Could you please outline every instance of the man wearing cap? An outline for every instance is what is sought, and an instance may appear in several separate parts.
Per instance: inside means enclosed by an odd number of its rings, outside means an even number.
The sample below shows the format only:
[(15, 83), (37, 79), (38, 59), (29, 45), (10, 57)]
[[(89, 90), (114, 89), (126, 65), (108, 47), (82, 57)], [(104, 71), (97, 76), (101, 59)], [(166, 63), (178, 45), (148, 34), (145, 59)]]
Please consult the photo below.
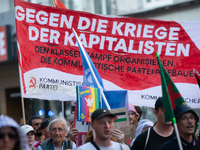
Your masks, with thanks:
[(28, 141), (28, 145), (29, 145), (31, 150), (36, 150), (35, 146), (34, 148), (33, 145), (35, 137), (35, 131), (32, 126), (28, 125), (24, 125), (22, 126), (21, 127), (21, 128), (26, 135), (27, 135)]
[[(199, 118), (195, 112), (188, 106), (184, 104), (182, 105), (180, 105), (174, 109), (174, 114), (176, 118), (177, 122), (177, 125), (181, 141), (181, 143), (183, 150), (200, 150), (200, 141), (195, 138), (194, 134), (195, 126), (197, 123), (199, 119)], [(178, 150), (179, 148), (177, 140), (177, 138), (175, 138), (167, 142), (161, 146), (160, 150)]]
[(116, 117), (114, 114), (110, 113), (110, 111), (106, 109), (102, 108), (99, 108), (92, 113), (91, 118), (91, 124), (92, 128), (94, 131), (94, 141), (90, 142), (87, 143), (77, 148), (79, 149), (76, 150), (126, 150), (126, 148), (121, 144), (110, 140), (111, 135), (113, 131), (113, 129), (114, 123), (113, 118)]
[(148, 130), (145, 131), (138, 136), (135, 140), (131, 148), (131, 150), (159, 150), (160, 146), (169, 140), (174, 138), (175, 137), (175, 133), (171, 121), (169, 122), (165, 122), (165, 121), (163, 109), (162, 97), (158, 98), (155, 104), (155, 110), (154, 112), (157, 119), (157, 121), (156, 125)]
[(139, 120), (140, 116), (137, 112), (134, 105), (133, 105), (129, 103), (128, 105), (129, 113), (130, 128), (130, 132), (131, 131), (129, 135), (125, 135), (125, 144), (126, 144), (130, 147), (131, 140), (132, 141), (135, 137), (136, 129), (138, 122), (138, 118)]

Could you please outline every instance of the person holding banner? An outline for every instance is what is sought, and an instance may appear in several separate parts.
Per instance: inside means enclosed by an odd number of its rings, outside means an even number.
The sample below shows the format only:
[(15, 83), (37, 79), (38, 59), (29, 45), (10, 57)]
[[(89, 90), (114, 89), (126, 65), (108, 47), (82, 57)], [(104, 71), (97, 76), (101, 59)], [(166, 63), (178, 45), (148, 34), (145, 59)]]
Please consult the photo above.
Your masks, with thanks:
[(157, 119), (157, 121), (156, 125), (148, 130), (145, 131), (138, 136), (135, 140), (131, 148), (131, 150), (159, 150), (160, 146), (169, 140), (170, 140), (175, 137), (175, 134), (173, 126), (171, 121), (169, 122), (165, 122), (163, 106), (163, 102), (161, 97), (159, 97), (156, 101), (155, 106), (155, 110), (154, 112)]
[[(184, 104), (182, 105), (180, 105), (174, 109), (174, 114), (177, 121), (177, 125), (180, 137), (181, 137), (181, 141), (183, 149), (184, 150), (200, 150), (200, 141), (196, 139), (195, 135), (194, 137), (195, 130), (195, 126), (197, 123), (199, 119), (198, 115), (188, 106)], [(167, 142), (160, 147), (160, 150), (175, 150), (179, 149), (177, 138), (175, 138)]]
[(67, 131), (68, 127), (67, 122), (64, 117), (57, 117), (51, 121), (47, 127), (47, 129), (50, 133), (50, 138), (46, 140), (39, 144), (38, 149), (39, 150), (62, 150), (71, 149), (75, 150), (76, 149), (76, 145), (72, 141), (68, 140), (65, 139), (66, 134), (67, 136)]
[(114, 121), (113, 118), (116, 117), (114, 114), (110, 113), (110, 111), (104, 108), (99, 108), (94, 111), (91, 116), (91, 124), (92, 128), (94, 131), (94, 141), (90, 142), (87, 143), (77, 148), (79, 149), (76, 150), (101, 150), (126, 150), (126, 148), (121, 144), (113, 141), (112, 142), (110, 138), (112, 134), (114, 125)]

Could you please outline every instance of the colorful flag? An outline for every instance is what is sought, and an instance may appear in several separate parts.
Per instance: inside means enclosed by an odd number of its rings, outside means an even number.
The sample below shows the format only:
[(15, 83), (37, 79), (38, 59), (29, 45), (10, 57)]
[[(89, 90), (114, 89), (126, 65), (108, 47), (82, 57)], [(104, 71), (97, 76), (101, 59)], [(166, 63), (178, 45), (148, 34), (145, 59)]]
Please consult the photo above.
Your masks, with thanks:
[(199, 86), (200, 89), (200, 76), (198, 72), (194, 69), (193, 72), (196, 78), (197, 82)]
[(173, 110), (178, 106), (183, 104), (187, 105), (186, 104), (183, 98), (180, 93), (176, 87), (174, 83), (160, 61), (158, 53), (156, 53), (156, 55), (158, 62), (160, 70), (161, 80), (162, 88), (163, 104), (164, 108), (165, 122), (172, 121), (172, 118), (176, 118), (174, 116)]
[(99, 108), (99, 103), (101, 98), (100, 91), (98, 88), (94, 88), (81, 86), (77, 86), (76, 88), (77, 96), (77, 121), (91, 122), (90, 113)]
[(63, 3), (59, 0), (52, 0), (52, 1), (54, 5), (54, 7), (65, 9), (67, 9)]

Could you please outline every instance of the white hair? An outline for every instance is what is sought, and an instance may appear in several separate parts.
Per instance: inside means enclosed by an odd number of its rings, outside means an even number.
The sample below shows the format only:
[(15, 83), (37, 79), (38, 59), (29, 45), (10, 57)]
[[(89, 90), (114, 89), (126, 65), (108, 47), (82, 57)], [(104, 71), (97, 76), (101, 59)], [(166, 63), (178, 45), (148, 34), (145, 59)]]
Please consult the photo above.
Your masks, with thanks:
[(57, 117), (51, 121), (47, 127), (47, 130), (50, 131), (51, 124), (58, 122), (62, 122), (64, 125), (64, 130), (66, 131), (68, 128), (68, 124), (65, 118), (61, 116), (62, 117)]

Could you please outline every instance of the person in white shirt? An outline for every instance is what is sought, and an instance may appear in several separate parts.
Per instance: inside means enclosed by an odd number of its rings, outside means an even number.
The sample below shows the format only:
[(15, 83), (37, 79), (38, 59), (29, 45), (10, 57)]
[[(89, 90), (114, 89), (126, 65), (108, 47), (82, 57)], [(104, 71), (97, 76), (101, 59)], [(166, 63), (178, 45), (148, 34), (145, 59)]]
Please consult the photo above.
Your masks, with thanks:
[(114, 124), (113, 118), (116, 117), (114, 114), (110, 113), (110, 111), (106, 109), (102, 108), (99, 108), (92, 113), (91, 118), (91, 124), (92, 128), (94, 131), (94, 141), (90, 142), (87, 143), (77, 148), (79, 149), (76, 150), (126, 150), (126, 148), (120, 143), (115, 142), (110, 140), (110, 136), (112, 135)]

